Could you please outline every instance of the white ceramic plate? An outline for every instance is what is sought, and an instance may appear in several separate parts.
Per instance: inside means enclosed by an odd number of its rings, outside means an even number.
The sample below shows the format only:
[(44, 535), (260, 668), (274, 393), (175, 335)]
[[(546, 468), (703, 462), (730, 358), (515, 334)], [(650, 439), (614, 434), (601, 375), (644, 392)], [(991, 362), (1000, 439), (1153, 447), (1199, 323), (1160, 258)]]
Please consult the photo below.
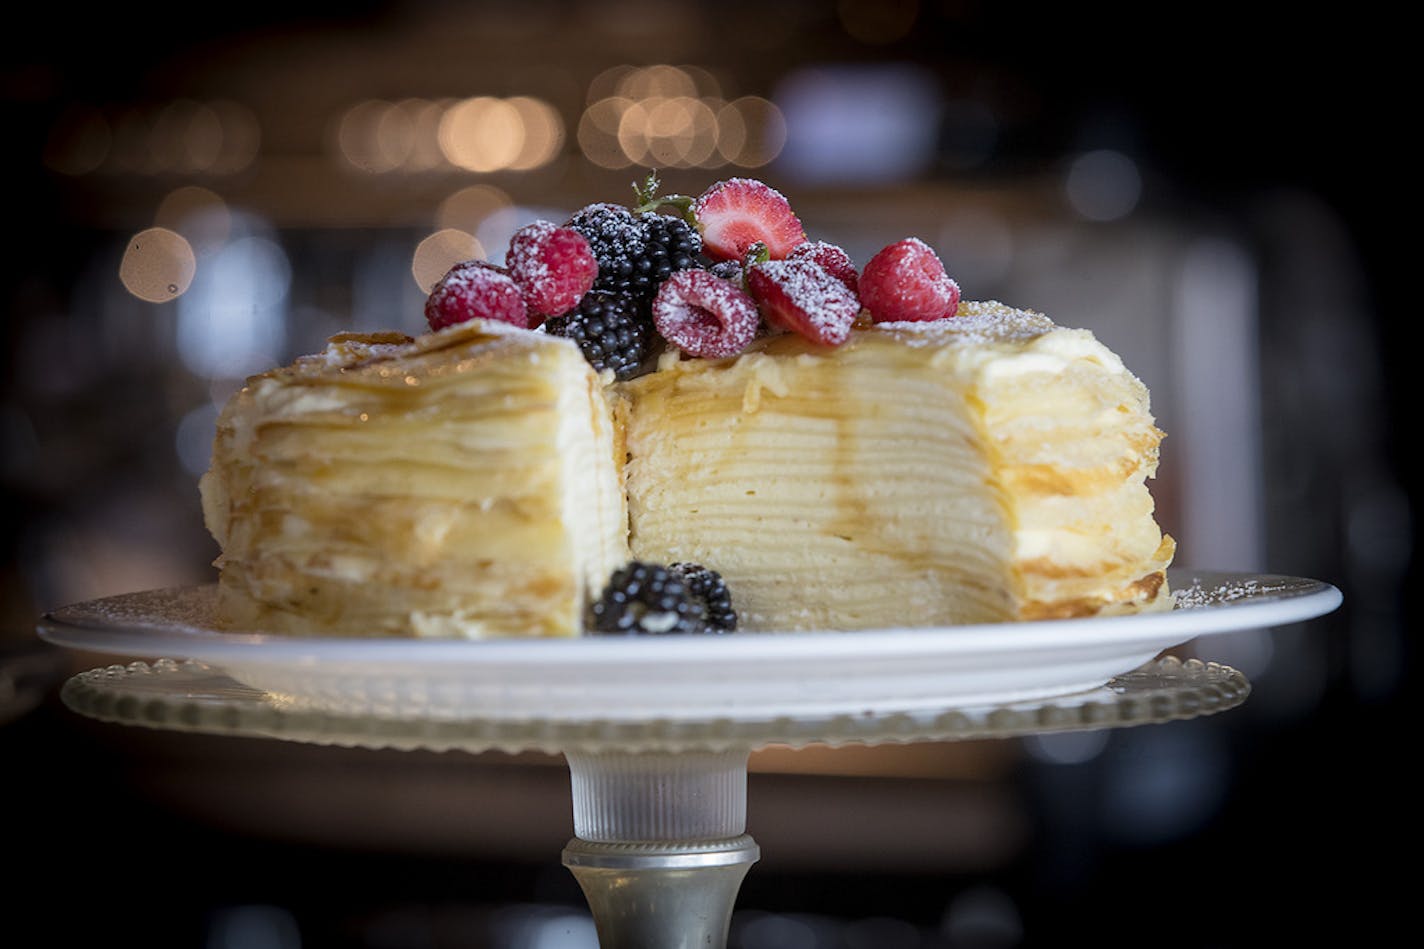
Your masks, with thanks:
[(763, 719), (778, 716), (853, 714), (879, 715), (1033, 700), (1094, 689), (1152, 659), (1164, 650), (1202, 636), (1302, 622), (1337, 608), (1342, 594), (1330, 584), (1291, 576), (1173, 572), (1170, 580), (1179, 600), (1172, 611), (1124, 616), (948, 627), (817, 633), (745, 633), (708, 637), (590, 637), (568, 640), (437, 641), (313, 638), (217, 631), (211, 622), (215, 585), (137, 593), (67, 607), (46, 615), (38, 628), (43, 639), (69, 648), (125, 657), (187, 659), (209, 664), (288, 707), (361, 715), (455, 719), (571, 721)]

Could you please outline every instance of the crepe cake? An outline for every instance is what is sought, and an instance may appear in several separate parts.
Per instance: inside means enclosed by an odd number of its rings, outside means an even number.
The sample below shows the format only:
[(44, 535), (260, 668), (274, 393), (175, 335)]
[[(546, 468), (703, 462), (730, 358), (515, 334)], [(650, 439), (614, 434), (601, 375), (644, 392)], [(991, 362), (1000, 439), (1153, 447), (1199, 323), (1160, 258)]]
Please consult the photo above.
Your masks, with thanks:
[(659, 195), (651, 175), (630, 206), (590, 204), (561, 225), (538, 221), (515, 233), (505, 262), (461, 261), (430, 289), (425, 311), (429, 334), (336, 337), (325, 352), (255, 378), (221, 412), (211, 470), (201, 482), (207, 523), (220, 544), (219, 619), (230, 626), (306, 634), (462, 638), (863, 629), (1040, 619), (1166, 608), (1172, 603), (1165, 576), (1174, 543), (1159, 530), (1146, 482), (1156, 470), (1160, 440), (1145, 387), (1090, 331), (1057, 327), (1047, 316), (995, 303), (966, 303), (935, 252), (915, 237), (892, 242), (857, 269), (839, 246), (810, 238), (783, 194), (752, 178), (720, 181), (696, 197)]
[(325, 351), (250, 380), (219, 415), (211, 468), (200, 482), (206, 523), (219, 544), (218, 617), (225, 627), (311, 635), (458, 638), (578, 635), (586, 604), (628, 558), (626, 509), (621, 483), (621, 448), (603, 386), (576, 346), (567, 340), (481, 319), (411, 338), (397, 334), (335, 336)]
[(657, 370), (624, 385), (631, 555), (653, 562), (693, 561), (714, 565), (733, 592), (743, 628), (758, 630), (860, 629), (1068, 617), (1169, 606), (1164, 572), (1174, 548), (1156, 524), (1146, 479), (1155, 473), (1162, 434), (1153, 424), (1147, 388), (1089, 331), (1057, 327), (1045, 316), (993, 303), (960, 303), (954, 319), (853, 327), (845, 343), (830, 349), (791, 333), (761, 338), (735, 359), (665, 358)]

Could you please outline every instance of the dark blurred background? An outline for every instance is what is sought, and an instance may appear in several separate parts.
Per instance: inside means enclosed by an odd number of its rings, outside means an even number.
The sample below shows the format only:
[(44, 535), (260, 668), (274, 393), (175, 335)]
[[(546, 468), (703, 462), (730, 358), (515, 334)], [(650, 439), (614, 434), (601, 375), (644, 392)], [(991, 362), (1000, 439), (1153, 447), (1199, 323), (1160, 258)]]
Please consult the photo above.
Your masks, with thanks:
[(1059, 946), (1089, 938), (1170, 946), (1379, 943), (1401, 919), (1414, 825), (1405, 714), (1413, 682), (1413, 477), (1406, 464), (1412, 311), (1400, 257), (1415, 249), (1410, 77), (1400, 23), (1364, 4), (1314, 17), (1225, 3), (1157, 6), (846, 0), (839, 2), (368, 2), (280, 4), (258, 0), (235, 5), (35, 7), (0, 39), (9, 237), (4, 253), (3, 564), (0, 568), (0, 771), (3, 775), (7, 921), (60, 946), (123, 938), (155, 947), (593, 947), (592, 924), (558, 853), (571, 831), (567, 773), (557, 758), (345, 749), (139, 730), (78, 719), (56, 697), (65, 676), (112, 660), (45, 649), (32, 632), (42, 610), (103, 595), (210, 580), (216, 547), (203, 529), (196, 490), (217, 408), (245, 375), (313, 350), (338, 329), (420, 329), (423, 292), (453, 259), (500, 255), (514, 228), (598, 201), (629, 201), (631, 182), (656, 166), (668, 190), (696, 193), (721, 177), (759, 176), (787, 194), (812, 235), (842, 244), (861, 265), (883, 244), (914, 234), (937, 248), (969, 299), (1000, 299), (1094, 331), (1148, 384), (1167, 439), (1155, 496), (1185, 566), (1317, 576), (1345, 591), (1342, 610), (1299, 626), (1214, 638), (1184, 650), (1240, 668), (1255, 686), (1244, 707), (1197, 721), (1047, 738), (755, 754), (748, 826), (765, 851), (743, 888), (732, 936), (741, 949)]

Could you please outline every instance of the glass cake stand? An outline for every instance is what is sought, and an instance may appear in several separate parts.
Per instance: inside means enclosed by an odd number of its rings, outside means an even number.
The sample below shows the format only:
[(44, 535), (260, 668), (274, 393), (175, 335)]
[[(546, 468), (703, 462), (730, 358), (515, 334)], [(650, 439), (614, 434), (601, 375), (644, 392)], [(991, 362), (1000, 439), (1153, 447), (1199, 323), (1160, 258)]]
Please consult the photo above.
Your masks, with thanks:
[(1175, 609), (1154, 614), (915, 630), (549, 641), (432, 642), (312, 639), (217, 631), (211, 622), (212, 587), (154, 591), (80, 604), (46, 614), (38, 628), (42, 638), (62, 646), (131, 658), (69, 678), (60, 692), (68, 708), (97, 720), (155, 728), (371, 748), (560, 753), (572, 775), (573, 833), (561, 857), (583, 889), (604, 949), (724, 947), (737, 892), (760, 851), (745, 829), (749, 753), (763, 747), (963, 740), (1159, 723), (1222, 712), (1245, 702), (1251, 687), (1241, 672), (1220, 664), (1161, 655), (1167, 649), (1201, 637), (1303, 621), (1328, 613), (1342, 602), (1337, 588), (1319, 581), (1279, 576), (1174, 573)]

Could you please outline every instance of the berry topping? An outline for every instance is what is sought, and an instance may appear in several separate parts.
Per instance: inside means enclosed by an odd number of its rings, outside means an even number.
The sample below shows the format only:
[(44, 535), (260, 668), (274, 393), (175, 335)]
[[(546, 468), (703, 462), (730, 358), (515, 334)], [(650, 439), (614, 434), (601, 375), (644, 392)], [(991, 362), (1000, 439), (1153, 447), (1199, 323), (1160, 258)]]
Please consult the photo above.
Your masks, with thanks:
[(649, 307), (660, 285), (672, 273), (701, 266), (702, 240), (694, 227), (684, 220), (654, 212), (637, 212), (617, 205), (604, 203), (587, 206), (573, 216), (567, 226), (585, 236), (599, 268), (594, 289), (633, 295)]
[(947, 275), (941, 261), (930, 247), (917, 238), (907, 238), (883, 248), (867, 263), (860, 276), (859, 291), (861, 299), (876, 323), (899, 321), (929, 321), (953, 317), (956, 312), (961, 292), (956, 282)]
[(526, 329), (530, 328), (529, 315), (520, 287), (504, 268), (482, 261), (471, 260), (455, 264), (432, 288), (425, 305), (425, 316), (432, 331), (474, 319), (485, 319), (507, 323)]
[(711, 265), (708, 269), (711, 273), (721, 278), (740, 285), (743, 279), (743, 267), (740, 261), (732, 260), (724, 260)]
[(797, 246), (807, 241), (804, 229), (785, 197), (768, 185), (754, 179), (734, 178), (719, 182), (708, 189), (693, 203), (692, 210), (701, 232), (705, 252), (714, 260), (741, 260), (750, 246), (759, 241), (766, 245), (772, 259), (783, 259)]
[(788, 255), (788, 259), (810, 259), (845, 284), (853, 294), (858, 294), (858, 277), (855, 265), (845, 250), (838, 246), (824, 241), (807, 241), (797, 247)]
[(770, 260), (751, 267), (747, 274), (748, 290), (759, 305), (763, 317), (773, 326), (795, 332), (817, 343), (835, 346), (845, 341), (860, 310), (860, 303), (843, 282), (809, 259)]
[(518, 230), (511, 239), (506, 262), (510, 275), (520, 287), (530, 312), (531, 323), (569, 312), (592, 287), (599, 273), (598, 264), (586, 238), (572, 228), (559, 226), (547, 221), (537, 221)]
[(730, 593), (722, 576), (716, 571), (696, 563), (674, 563), (669, 566), (669, 571), (682, 580), (694, 597), (700, 600), (703, 605), (703, 619), (710, 632), (735, 632), (738, 620)]
[(574, 311), (562, 316), (550, 318), (544, 325), (547, 333), (573, 340), (596, 371), (612, 370), (617, 379), (629, 379), (637, 373), (649, 351), (651, 329), (640, 313), (640, 303), (629, 295), (592, 290), (583, 297)]
[(714, 609), (677, 573), (663, 565), (634, 561), (614, 572), (600, 598), (591, 605), (586, 621), (589, 631), (601, 634), (654, 635), (718, 633), (726, 630), (712, 616), (723, 616), (720, 607)]
[(704, 270), (686, 270), (673, 275), (664, 282), (653, 304), (653, 322), (659, 334), (670, 343), (688, 355), (710, 358), (722, 358), (740, 353), (754, 338), (760, 323), (760, 315), (752, 298), (736, 284)]

